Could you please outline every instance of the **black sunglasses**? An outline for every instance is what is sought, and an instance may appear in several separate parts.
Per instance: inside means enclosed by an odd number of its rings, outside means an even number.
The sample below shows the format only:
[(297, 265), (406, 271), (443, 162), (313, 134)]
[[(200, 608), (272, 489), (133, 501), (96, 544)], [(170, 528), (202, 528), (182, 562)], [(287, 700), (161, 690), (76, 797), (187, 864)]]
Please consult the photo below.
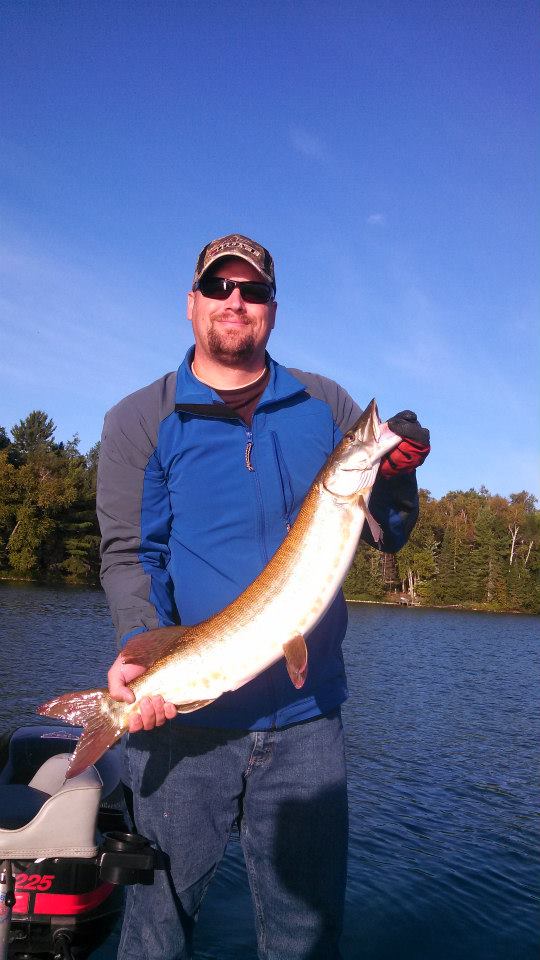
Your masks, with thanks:
[(236, 281), (216, 276), (204, 276), (195, 285), (194, 290), (199, 290), (204, 297), (219, 300), (226, 300), (230, 296), (234, 289), (238, 288), (244, 301), (250, 303), (264, 304), (273, 299), (273, 288), (267, 283), (255, 281)]

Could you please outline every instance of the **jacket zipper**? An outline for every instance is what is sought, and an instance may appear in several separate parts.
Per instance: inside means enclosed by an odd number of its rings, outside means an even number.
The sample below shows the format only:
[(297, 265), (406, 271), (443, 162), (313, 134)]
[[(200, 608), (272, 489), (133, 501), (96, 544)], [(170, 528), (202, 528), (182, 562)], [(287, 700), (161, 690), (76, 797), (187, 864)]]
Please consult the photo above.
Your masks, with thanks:
[(264, 505), (258, 475), (252, 460), (252, 453), (254, 445), (253, 429), (245, 428), (246, 442), (244, 457), (246, 469), (253, 474), (253, 478), (255, 485), (257, 504), (257, 514), (258, 536), (261, 552), (264, 564), (268, 563), (269, 557), (265, 538)]
[(277, 433), (271, 430), (271, 435), (276, 463), (281, 485), (285, 524), (287, 532), (291, 530), (292, 520), (291, 516), (294, 504), (294, 498), (290, 476), (289, 472), (284, 459)]
[(246, 430), (246, 437), (247, 439), (245, 451), (245, 463), (246, 467), (250, 472), (254, 472), (254, 468), (251, 462), (251, 452), (253, 447), (253, 443), (252, 434), (251, 430)]

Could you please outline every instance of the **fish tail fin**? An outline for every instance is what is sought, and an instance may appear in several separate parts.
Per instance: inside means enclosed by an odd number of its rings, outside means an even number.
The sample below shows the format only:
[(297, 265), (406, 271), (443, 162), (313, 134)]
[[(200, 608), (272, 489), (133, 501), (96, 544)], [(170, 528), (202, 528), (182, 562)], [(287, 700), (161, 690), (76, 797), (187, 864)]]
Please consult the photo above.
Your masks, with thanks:
[(40, 715), (58, 718), (75, 725), (83, 724), (83, 733), (79, 739), (66, 775), (66, 779), (73, 778), (99, 759), (105, 752), (127, 729), (126, 704), (113, 700), (106, 689), (97, 689), (74, 692), (60, 696), (40, 706), (37, 711)]

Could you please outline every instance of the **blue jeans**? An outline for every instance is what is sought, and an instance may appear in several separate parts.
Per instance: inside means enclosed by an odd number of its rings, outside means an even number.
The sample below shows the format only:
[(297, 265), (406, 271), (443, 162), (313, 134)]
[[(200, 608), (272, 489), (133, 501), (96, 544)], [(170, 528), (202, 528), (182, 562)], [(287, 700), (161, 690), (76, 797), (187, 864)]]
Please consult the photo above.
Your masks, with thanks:
[(118, 960), (187, 960), (192, 957), (194, 927), (203, 896), (224, 853), (232, 827), (238, 823), (254, 908), (260, 960), (338, 960), (345, 890), (348, 825), (344, 747), (340, 710), (327, 716), (279, 730), (252, 732), (183, 727), (173, 722), (151, 732), (130, 735), (126, 756), (134, 797), (134, 814), (136, 829), (151, 840), (159, 852), (153, 886), (129, 886)]

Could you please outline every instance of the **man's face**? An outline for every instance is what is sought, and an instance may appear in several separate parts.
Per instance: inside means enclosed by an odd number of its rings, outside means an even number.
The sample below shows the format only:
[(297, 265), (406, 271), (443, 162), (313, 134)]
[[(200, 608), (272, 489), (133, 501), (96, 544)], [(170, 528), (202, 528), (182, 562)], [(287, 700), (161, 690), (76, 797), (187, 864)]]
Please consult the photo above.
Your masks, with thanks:
[[(265, 348), (275, 321), (276, 303), (256, 304), (245, 302), (242, 298), (239, 289), (235, 288), (226, 300), (217, 300), (205, 297), (199, 290), (188, 293), (188, 319), (192, 322), (197, 354), (230, 367), (239, 367), (264, 361)], [(238, 281), (247, 280), (259, 281), (264, 280), (256, 269), (246, 262), (237, 258), (222, 258), (208, 270), (208, 274)]]

